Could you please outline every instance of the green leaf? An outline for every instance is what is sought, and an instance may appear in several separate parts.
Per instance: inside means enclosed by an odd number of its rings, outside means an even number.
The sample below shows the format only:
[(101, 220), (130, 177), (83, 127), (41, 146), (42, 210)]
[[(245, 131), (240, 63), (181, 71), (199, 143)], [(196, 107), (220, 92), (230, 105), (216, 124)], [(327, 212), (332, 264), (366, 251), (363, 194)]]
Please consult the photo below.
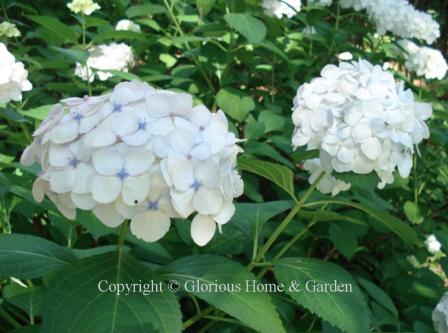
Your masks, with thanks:
[(217, 0), (196, 0), (196, 6), (201, 15), (202, 16), (207, 15), (212, 9), (216, 1)]
[(160, 5), (150, 4), (147, 4), (143, 5), (137, 5), (129, 7), (126, 11), (126, 17), (131, 18), (139, 16), (145, 16), (163, 13), (165, 12), (165, 7), (164, 7)]
[(108, 72), (116, 76), (125, 80), (131, 81), (134, 80), (140, 80), (138, 76), (134, 74), (127, 72), (120, 71), (116, 70), (106, 70), (106, 72)]
[(85, 63), (87, 60), (88, 56), (88, 52), (85, 50), (79, 50), (73, 49), (61, 48), (53, 46), (51, 46), (51, 48), (60, 53), (71, 59), (75, 62)]
[(362, 288), (366, 290), (369, 295), (380, 304), (390, 311), (394, 316), (398, 318), (398, 313), (396, 308), (393, 302), (389, 296), (380, 288), (371, 282), (362, 278), (358, 278), (358, 281)]
[(255, 104), (252, 98), (243, 94), (239, 91), (229, 88), (224, 88), (219, 91), (216, 98), (217, 103), (220, 108), (228, 115), (234, 119), (240, 122), (244, 119), (247, 113), (255, 109)]
[(47, 116), (49, 112), (53, 105), (44, 105), (33, 109), (21, 111), (21, 114), (28, 117), (39, 120), (44, 120)]
[(142, 292), (116, 294), (108, 291), (100, 292), (106, 288), (105, 280), (108, 285), (115, 284), (131, 285), (135, 283), (143, 289), (145, 284), (153, 282), (160, 283), (157, 276), (146, 267), (128, 254), (114, 252), (84, 259), (58, 273), (50, 282), (42, 308), (43, 322), (42, 331), (48, 333), (83, 333), (87, 332), (104, 333), (142, 333), (159, 332), (168, 333), (181, 332), (181, 314), (177, 300), (173, 294), (165, 291), (167, 287), (162, 284), (161, 292), (154, 292), (145, 296)]
[[(294, 280), (300, 285), (301, 291), (295, 291), (286, 287), (286, 292), (298, 303), (331, 324), (348, 333), (369, 332), (369, 317), (367, 305), (365, 303), (361, 292), (352, 276), (342, 268), (332, 263), (320, 260), (305, 258), (284, 258), (277, 263), (274, 268), (275, 275), (278, 281), (289, 287)], [(323, 286), (326, 284), (338, 286), (342, 286), (339, 292), (329, 289), (325, 293), (322, 288), (320, 292), (316, 291), (315, 286)]]
[(46, 28), (63, 40), (68, 41), (73, 43), (77, 43), (80, 36), (80, 34), (54, 17), (46, 16), (37, 16), (29, 15), (28, 18)]
[(175, 280), (188, 289), (191, 290), (187, 281), (199, 281), (201, 285), (221, 283), (227, 285), (240, 285), (240, 291), (230, 288), (222, 292), (213, 292), (191, 291), (192, 294), (204, 300), (219, 309), (236, 318), (245, 324), (259, 332), (266, 333), (270, 333), (274, 332), (279, 333), (285, 332), (279, 317), (268, 293), (250, 292), (246, 292), (246, 281), (256, 280), (256, 277), (240, 264), (232, 261), (223, 257), (211, 255), (196, 255), (182, 258), (175, 261), (164, 267), (161, 271), (162, 276), (166, 279)]
[(265, 38), (267, 30), (263, 22), (257, 19), (251, 15), (246, 13), (229, 13), (224, 16), (225, 21), (233, 28), (240, 33), (251, 43), (256, 43), (261, 42)]
[(414, 202), (410, 201), (406, 201), (403, 208), (406, 216), (412, 223), (419, 224), (423, 222), (424, 218), (421, 213), (420, 208)]
[(293, 180), (293, 172), (288, 168), (284, 166), (277, 164), (265, 161), (249, 159), (238, 159), (238, 167), (243, 170), (256, 174), (265, 178), (271, 181), (283, 189), (295, 199)]
[(128, 39), (129, 40), (140, 40), (145, 41), (147, 38), (143, 33), (131, 31), (109, 31), (101, 33), (98, 34), (94, 37), (92, 42), (96, 43), (105, 40), (113, 39), (114, 40)]
[(265, 129), (265, 133), (267, 133), (273, 131), (281, 130), (283, 127), (285, 123), (285, 118), (281, 115), (274, 112), (268, 110), (264, 110), (259, 114), (258, 121), (264, 124)]
[(0, 234), (0, 276), (4, 276), (9, 277), (13, 276), (19, 278), (28, 279), (42, 276), (48, 273), (56, 271), (65, 267), (77, 259), (69, 248), (65, 248), (45, 239), (29, 235), (17, 234)]
[(40, 314), (41, 305), (43, 300), (43, 289), (40, 287), (26, 287), (19, 285), (15, 283), (11, 283), (3, 287), (3, 296), (5, 300), (17, 307), (25, 311), (29, 316), (34, 317)]
[(331, 240), (335, 246), (337, 250), (349, 260), (350, 260), (356, 251), (357, 245), (357, 240), (356, 236), (352, 233), (350, 228), (344, 228), (337, 224), (332, 223), (329, 229), (329, 235)]

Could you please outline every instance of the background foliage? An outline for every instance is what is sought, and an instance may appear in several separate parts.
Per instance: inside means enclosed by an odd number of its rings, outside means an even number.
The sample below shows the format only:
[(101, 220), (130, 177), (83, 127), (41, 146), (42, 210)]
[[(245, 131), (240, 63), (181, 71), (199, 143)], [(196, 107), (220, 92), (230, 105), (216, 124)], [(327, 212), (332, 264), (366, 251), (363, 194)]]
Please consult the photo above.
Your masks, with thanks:
[[(431, 311), (445, 290), (448, 261), (443, 253), (429, 254), (423, 244), (426, 235), (434, 233), (448, 252), (448, 215), (447, 114), (448, 80), (428, 82), (417, 79), (403, 69), (402, 59), (396, 59), (391, 50), (394, 40), (392, 36), (379, 37), (365, 13), (341, 10), (336, 3), (328, 8), (305, 6), (293, 19), (265, 17), (258, 1), (216, 0), (176, 1), (98, 1), (102, 9), (85, 18), (86, 40), (83, 44), (82, 17), (73, 15), (62, 1), (2, 1), (1, 5), (4, 17), (18, 25), (23, 37), (8, 40), (8, 49), (27, 66), (33, 90), (25, 94), (23, 102), (1, 106), (0, 176), (1, 228), (4, 235), (0, 235), (0, 269), (2, 297), (0, 301), (0, 332), (181, 332), (300, 332), (432, 332)], [(200, 248), (194, 245), (189, 234), (189, 221), (179, 220), (163, 240), (151, 244), (143, 243), (127, 233), (122, 251), (116, 251), (118, 231), (104, 226), (88, 212), (80, 212), (76, 221), (66, 221), (48, 200), (36, 205), (29, 190), (38, 168), (23, 168), (18, 162), (21, 152), (31, 141), (32, 129), (46, 116), (50, 105), (65, 97), (104, 93), (120, 81), (138, 77), (153, 86), (187, 92), (214, 110), (223, 109), (231, 121), (231, 129), (244, 139), (245, 156), (239, 163), (245, 183), (244, 197), (240, 198), (235, 216), (207, 246)], [(316, 76), (324, 65), (337, 62), (337, 54), (345, 51), (379, 64), (389, 60), (397, 74), (421, 99), (433, 103), (434, 115), (430, 123), (432, 137), (420, 146), (411, 177), (402, 180), (397, 176), (394, 184), (379, 192), (372, 177), (343, 176), (354, 184), (351, 190), (336, 197), (313, 193), (273, 246), (266, 247), (265, 242), (309, 187), (306, 173), (301, 168), (302, 162), (314, 154), (300, 149), (293, 153), (290, 143), (293, 126), (290, 120), (292, 99), (298, 86)], [(155, 293), (147, 297), (137, 294), (124, 297), (97, 293), (97, 283), (101, 278), (129, 282), (176, 279), (182, 281), (186, 276), (207, 281), (236, 282), (256, 278), (264, 282), (305, 281), (311, 277), (323, 281), (338, 279), (354, 283), (354, 294), (334, 297), (330, 294), (200, 293)], [(116, 72), (107, 82), (96, 81), (89, 86), (74, 75), (75, 62), (85, 62), (88, 46), (112, 41), (130, 44), (139, 62), (129, 73)], [(417, 1), (416, 7), (432, 12), (443, 26), (438, 48), (447, 51), (447, 3), (442, 1)], [(115, 22), (127, 17), (142, 26), (142, 33), (114, 30)], [(317, 33), (308, 33), (312, 26)]]

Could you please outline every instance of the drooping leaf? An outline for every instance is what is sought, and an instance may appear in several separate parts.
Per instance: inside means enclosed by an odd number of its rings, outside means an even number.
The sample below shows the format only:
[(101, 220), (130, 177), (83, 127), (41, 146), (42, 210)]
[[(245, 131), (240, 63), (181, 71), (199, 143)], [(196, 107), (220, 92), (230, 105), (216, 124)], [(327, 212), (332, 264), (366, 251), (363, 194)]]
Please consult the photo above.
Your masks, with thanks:
[(28, 279), (45, 275), (45, 274), (59, 270), (76, 261), (76, 258), (70, 249), (58, 245), (48, 240), (35, 236), (20, 234), (0, 234), (0, 276), (13, 277)]
[(337, 250), (349, 260), (351, 259), (355, 252), (357, 247), (357, 239), (355, 234), (351, 232), (350, 224), (345, 226), (349, 226), (344, 228), (343, 225), (333, 223), (329, 228), (329, 235), (331, 240), (335, 246)]
[[(275, 277), (286, 286), (291, 286), (294, 281), (298, 283), (301, 291), (296, 291), (297, 289), (286, 288), (286, 292), (298, 303), (331, 324), (339, 328), (347, 333), (353, 333), (368, 332), (369, 326), (369, 321), (368, 309), (360, 290), (352, 276), (341, 267), (327, 261), (305, 258), (283, 258), (274, 267)], [(336, 286), (334, 290), (329, 288), (333, 284)], [(327, 291), (324, 291), (325, 284), (327, 284)], [(316, 291), (316, 287), (319, 288), (320, 292)]]
[(250, 172), (256, 174), (265, 178), (271, 181), (283, 189), (295, 199), (293, 180), (293, 174), (292, 170), (282, 165), (277, 164), (265, 161), (256, 160), (250, 159), (238, 159), (238, 167), (242, 170)]
[[(176, 280), (191, 293), (219, 309), (236, 318), (245, 324), (259, 332), (264, 333), (270, 333), (274, 332), (279, 333), (285, 332), (281, 322), (268, 294), (256, 292), (246, 292), (246, 281), (256, 281), (256, 277), (244, 267), (237, 263), (223, 257), (211, 255), (196, 255), (182, 258), (171, 263), (164, 267), (160, 272), (165, 279)], [(234, 286), (239, 285), (241, 289), (240, 291), (230, 288), (221, 292), (193, 291), (191, 284), (187, 281), (199, 281), (202, 285), (217, 283)]]
[(396, 317), (398, 317), (398, 314), (397, 309), (390, 297), (380, 288), (371, 282), (362, 278), (358, 278), (358, 281), (362, 288), (366, 290), (369, 295), (380, 304), (386, 308), (388, 310)]
[(80, 38), (80, 33), (77, 32), (57, 19), (56, 17), (46, 16), (39, 16), (29, 15), (28, 18), (46, 28), (63, 40), (71, 42), (76, 44), (78, 41), (79, 36)]
[(26, 287), (19, 285), (15, 283), (11, 283), (2, 288), (2, 294), (5, 300), (28, 313), (29, 316), (34, 317), (40, 314), (40, 311), (43, 299), (43, 288), (35, 286), (33, 287)]
[(178, 303), (174, 295), (166, 290), (166, 286), (162, 284), (160, 290), (164, 292), (155, 292), (145, 295), (141, 292), (130, 292), (127, 296), (125, 290), (118, 296), (117, 292), (109, 291), (102, 292), (106, 287), (111, 285), (122, 286), (136, 284), (143, 290), (145, 283), (160, 283), (158, 277), (145, 266), (128, 254), (123, 252), (119, 254), (115, 252), (87, 258), (82, 260), (58, 273), (50, 282), (42, 308), (43, 322), (43, 331), (47, 333), (83, 333), (87, 332), (104, 333), (150, 333), (154, 332), (173, 333), (181, 332), (181, 315)]
[(416, 224), (422, 223), (424, 219), (423, 215), (422, 214), (418, 205), (411, 201), (406, 201), (403, 207), (404, 212), (407, 218), (412, 222)]
[(265, 38), (267, 30), (263, 22), (257, 19), (251, 15), (246, 13), (229, 13), (224, 16), (224, 18), (229, 25), (244, 36), (250, 43), (254, 43), (261, 42)]
[(216, 98), (217, 103), (220, 108), (228, 115), (234, 119), (240, 122), (244, 119), (248, 112), (255, 109), (255, 104), (252, 98), (243, 94), (236, 90), (228, 88), (224, 88), (219, 91)]

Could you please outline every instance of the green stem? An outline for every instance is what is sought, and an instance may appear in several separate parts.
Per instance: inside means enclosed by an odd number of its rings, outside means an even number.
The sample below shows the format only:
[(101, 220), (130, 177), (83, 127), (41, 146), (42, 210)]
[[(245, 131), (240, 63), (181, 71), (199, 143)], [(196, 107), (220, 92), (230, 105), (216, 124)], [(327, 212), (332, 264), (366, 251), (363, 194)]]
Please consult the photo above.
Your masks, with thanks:
[[(174, 3), (171, 3), (171, 7), (168, 0), (163, 0), (164, 4), (167, 9), (169, 16), (173, 23), (177, 31), (181, 37), (184, 37), (185, 35), (182, 29), (173, 12)], [(209, 86), (212, 90), (212, 91), (216, 91), (211, 81), (202, 67), (198, 59), (192, 54), (190, 45), (186, 40), (184, 43), (187, 49), (190, 53), (192, 58), (203, 77)]]
[(314, 191), (317, 186), (323, 177), (324, 177), (325, 173), (321, 173), (314, 183), (311, 186), (304, 194), (300, 199), (295, 206), (272, 234), (270, 237), (260, 250), (254, 261), (248, 265), (248, 269), (251, 270), (254, 268), (254, 262), (256, 263), (260, 261), (271, 247), (276, 240), (280, 236), (296, 215), (301, 209), (307, 200)]
[(13, 327), (16, 329), (21, 327), (21, 325), (7, 312), (1, 307), (0, 308), (0, 317), (1, 317)]
[(117, 248), (119, 252), (121, 252), (124, 244), (127, 228), (127, 220), (126, 220), (121, 224), (119, 232), (119, 237), (117, 243)]

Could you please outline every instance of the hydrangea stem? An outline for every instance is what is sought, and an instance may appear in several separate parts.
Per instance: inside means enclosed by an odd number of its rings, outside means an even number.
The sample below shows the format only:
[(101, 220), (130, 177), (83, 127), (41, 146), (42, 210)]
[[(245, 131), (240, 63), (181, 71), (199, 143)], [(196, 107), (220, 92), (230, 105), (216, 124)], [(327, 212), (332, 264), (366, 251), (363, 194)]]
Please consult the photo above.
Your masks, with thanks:
[(125, 239), (127, 228), (127, 220), (121, 224), (119, 232), (119, 237), (117, 243), (118, 250), (121, 251), (123, 247)]
[(304, 194), (297, 203), (287, 216), (272, 234), (266, 242), (262, 247), (255, 258), (255, 260), (248, 265), (248, 269), (251, 270), (254, 268), (254, 264), (259, 262), (264, 256), (268, 251), (277, 239), (283, 232), (303, 206), (315, 189), (325, 174), (322, 172), (316, 180)]

